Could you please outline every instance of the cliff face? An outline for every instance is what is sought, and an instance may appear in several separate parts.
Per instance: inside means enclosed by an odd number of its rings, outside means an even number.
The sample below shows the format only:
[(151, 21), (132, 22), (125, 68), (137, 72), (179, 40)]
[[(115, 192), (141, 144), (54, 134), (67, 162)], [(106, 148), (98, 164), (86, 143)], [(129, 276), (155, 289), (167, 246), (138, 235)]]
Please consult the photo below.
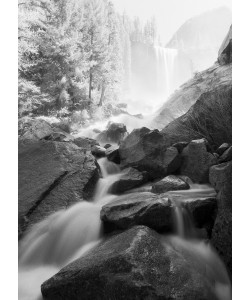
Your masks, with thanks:
[(187, 141), (199, 137), (206, 137), (212, 144), (217, 145), (223, 142), (231, 142), (232, 110), (232, 37), (230, 28), (229, 32), (221, 47), (219, 52), (218, 61), (210, 68), (202, 72), (197, 74), (177, 91), (173, 95), (170, 99), (159, 111), (153, 122), (155, 127), (160, 128), (165, 135), (169, 144), (182, 140)]

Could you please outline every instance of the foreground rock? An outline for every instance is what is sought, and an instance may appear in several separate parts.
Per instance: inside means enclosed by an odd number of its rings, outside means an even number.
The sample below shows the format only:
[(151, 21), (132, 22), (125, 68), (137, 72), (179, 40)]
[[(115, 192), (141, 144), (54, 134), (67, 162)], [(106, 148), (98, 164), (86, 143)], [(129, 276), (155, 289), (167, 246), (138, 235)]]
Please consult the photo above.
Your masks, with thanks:
[(158, 231), (171, 231), (173, 227), (173, 222), (172, 205), (169, 199), (166, 197), (159, 196), (149, 192), (144, 192), (142, 193), (136, 193), (125, 195), (120, 197), (115, 201), (104, 206), (101, 211), (101, 219), (103, 222), (105, 231), (108, 232), (113, 231), (117, 229), (126, 229), (131, 227), (135, 225), (144, 225), (149, 227)]
[(91, 198), (96, 183), (99, 177), (99, 174), (94, 157), (90, 154), (85, 154), (84, 150), (71, 143), (66, 143), (47, 141), (27, 142), (19, 144), (19, 171), (18, 175), (19, 189), (18, 187), (19, 231), (20, 235), (29, 226), (43, 219), (53, 212), (66, 208), (72, 204), (83, 199), (87, 200)]
[(175, 147), (167, 147), (166, 142), (163, 135), (157, 130), (153, 130), (151, 131), (147, 128), (143, 127), (143, 128), (133, 130), (131, 134), (120, 144), (119, 150), (121, 161), (121, 167), (124, 168), (128, 167), (132, 167), (141, 171), (147, 171), (151, 178), (159, 178), (175, 172), (180, 166), (181, 160), (178, 151)]
[(225, 263), (229, 273), (231, 277), (232, 273), (232, 162), (227, 162), (219, 165), (214, 166), (210, 168), (210, 182), (218, 192), (217, 198), (218, 202), (218, 212), (212, 234), (212, 243), (220, 255), (222, 259)]
[(124, 138), (127, 134), (127, 129), (125, 125), (121, 123), (111, 123), (108, 128), (108, 129), (102, 132), (97, 136), (97, 140), (101, 142), (102, 143), (115, 143), (119, 144)]
[(209, 174), (209, 169), (212, 165), (216, 164), (217, 160), (215, 156), (207, 151), (207, 145), (206, 147), (207, 142), (204, 138), (199, 140), (195, 140), (191, 141), (187, 147), (182, 151), (182, 157), (183, 161), (180, 169), (180, 173), (189, 177), (193, 181), (199, 183), (204, 183), (208, 182)]
[(114, 182), (110, 189), (110, 192), (116, 194), (120, 194), (126, 191), (130, 190), (143, 184), (147, 182), (148, 178), (149, 177), (147, 172), (141, 172), (133, 168), (128, 168), (123, 171), (123, 174), (118, 181)]
[(185, 190), (190, 188), (189, 184), (176, 176), (172, 175), (170, 175), (157, 182), (152, 185), (152, 192), (155, 193), (164, 193), (169, 191), (178, 190)]
[(211, 300), (217, 300), (209, 283), (203, 276), (199, 270), (189, 262), (188, 255), (180, 246), (177, 252), (170, 243), (164, 246), (161, 242), (158, 234), (146, 227), (142, 226), (138, 226), (119, 234), (111, 237), (101, 243), (83, 257), (68, 265), (51, 278), (42, 284), (41, 289), (44, 299), (52, 300), (67, 300), (84, 299), (88, 300), (97, 299), (125, 299), (129, 300), (136, 299), (156, 299), (167, 300), (171, 299), (175, 300), (179, 299), (192, 300), (196, 299)]

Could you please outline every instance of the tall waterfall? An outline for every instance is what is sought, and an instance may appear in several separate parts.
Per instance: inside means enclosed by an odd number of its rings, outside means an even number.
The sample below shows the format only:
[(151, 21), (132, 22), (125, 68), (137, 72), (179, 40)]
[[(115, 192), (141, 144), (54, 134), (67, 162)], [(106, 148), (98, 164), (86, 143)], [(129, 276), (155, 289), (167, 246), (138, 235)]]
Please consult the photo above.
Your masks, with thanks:
[(157, 79), (157, 87), (158, 91), (164, 95), (165, 99), (173, 92), (176, 87), (175, 80), (175, 64), (177, 56), (178, 53), (176, 49), (165, 48), (158, 46), (154, 46), (155, 53), (156, 57)]

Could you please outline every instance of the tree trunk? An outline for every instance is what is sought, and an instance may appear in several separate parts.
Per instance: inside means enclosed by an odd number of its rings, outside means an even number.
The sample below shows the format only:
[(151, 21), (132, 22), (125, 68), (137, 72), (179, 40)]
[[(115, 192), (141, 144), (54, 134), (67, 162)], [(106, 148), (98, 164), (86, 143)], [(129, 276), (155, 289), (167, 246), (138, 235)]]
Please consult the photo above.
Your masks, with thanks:
[(92, 88), (92, 70), (90, 69), (89, 85), (89, 100), (91, 100), (92, 94), (91, 96)]
[(105, 91), (106, 88), (104, 84), (102, 84), (102, 87), (100, 100), (98, 106), (102, 106), (103, 104), (104, 99)]

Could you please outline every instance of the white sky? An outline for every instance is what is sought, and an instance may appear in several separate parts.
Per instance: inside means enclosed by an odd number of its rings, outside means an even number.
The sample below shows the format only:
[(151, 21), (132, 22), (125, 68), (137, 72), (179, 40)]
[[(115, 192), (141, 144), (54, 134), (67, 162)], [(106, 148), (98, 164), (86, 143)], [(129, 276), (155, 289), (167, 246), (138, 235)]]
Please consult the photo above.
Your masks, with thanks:
[(161, 39), (164, 44), (169, 41), (172, 36), (181, 25), (187, 20), (196, 15), (198, 15), (206, 11), (222, 6), (226, 6), (232, 9), (232, 5), (231, 0), (111, 0), (115, 5), (116, 9), (121, 13), (125, 10), (130, 17), (137, 16), (143, 21), (154, 16), (157, 21), (158, 29)]

